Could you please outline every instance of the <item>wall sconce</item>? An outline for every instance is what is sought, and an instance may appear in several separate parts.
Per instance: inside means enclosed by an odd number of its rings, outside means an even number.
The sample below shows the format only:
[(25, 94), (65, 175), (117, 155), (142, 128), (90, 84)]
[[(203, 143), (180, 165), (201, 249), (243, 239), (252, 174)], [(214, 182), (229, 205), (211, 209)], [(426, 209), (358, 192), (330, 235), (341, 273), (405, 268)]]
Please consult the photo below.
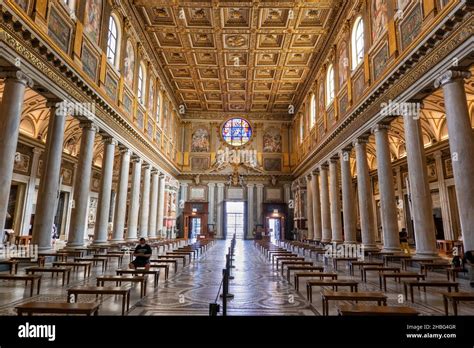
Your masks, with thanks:
[(273, 212), (272, 216), (277, 217), (279, 216), (279, 212), (278, 209), (274, 209)]

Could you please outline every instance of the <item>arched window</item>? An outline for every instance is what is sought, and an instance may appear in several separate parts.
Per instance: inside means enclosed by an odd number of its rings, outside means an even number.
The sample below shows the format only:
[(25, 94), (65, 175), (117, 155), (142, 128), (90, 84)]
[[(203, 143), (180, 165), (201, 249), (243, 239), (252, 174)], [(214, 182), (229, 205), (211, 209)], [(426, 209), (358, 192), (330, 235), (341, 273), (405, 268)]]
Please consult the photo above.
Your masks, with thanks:
[(316, 98), (315, 94), (311, 94), (310, 103), (310, 111), (309, 109), (310, 117), (310, 128), (313, 128), (316, 122)]
[(143, 106), (145, 102), (145, 86), (146, 80), (144, 64), (142, 62), (139, 66), (138, 77), (137, 94), (139, 101)]
[(334, 72), (333, 65), (331, 64), (328, 69), (326, 77), (326, 107), (327, 107), (333, 102), (335, 95), (335, 91)]
[(351, 39), (352, 47), (352, 70), (354, 70), (362, 61), (364, 57), (364, 27), (363, 29), (364, 24), (362, 19), (363, 18), (359, 16), (355, 21), (352, 33), (352, 41)]
[(118, 60), (119, 46), (119, 29), (116, 18), (111, 14), (109, 21), (108, 33), (107, 42), (107, 58), (111, 64), (115, 67), (117, 67), (119, 59)]

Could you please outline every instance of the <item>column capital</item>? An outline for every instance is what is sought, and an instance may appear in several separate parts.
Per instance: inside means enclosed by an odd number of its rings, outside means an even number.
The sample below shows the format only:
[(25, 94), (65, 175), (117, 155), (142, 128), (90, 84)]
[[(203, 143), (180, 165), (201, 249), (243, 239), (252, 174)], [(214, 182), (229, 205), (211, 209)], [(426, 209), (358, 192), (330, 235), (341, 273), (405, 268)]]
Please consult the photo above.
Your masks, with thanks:
[(438, 158), (442, 158), (442, 150), (438, 150), (434, 152), (433, 155), (435, 159)]
[(262, 183), (257, 183), (256, 186), (258, 188), (263, 188), (265, 185)]
[(131, 150), (125, 146), (120, 144), (117, 146), (119, 147), (119, 151), (122, 155), (126, 154), (131, 155)]
[(154, 175), (158, 175), (159, 173), (159, 172), (156, 168), (152, 168), (151, 170), (151, 174)]
[(318, 168), (314, 170), (310, 173), (314, 176), (314, 177), (319, 175), (320, 174), (320, 170)]
[(457, 70), (448, 70), (445, 72), (440, 76), (436, 79), (434, 84), (436, 89), (437, 88), (442, 87), (447, 84), (459, 80), (467, 79), (471, 77), (471, 73), (469, 71)]
[(207, 183), (207, 185), (210, 189), (212, 187), (213, 188), (217, 185), (213, 182), (209, 182), (211, 183)]
[(165, 178), (165, 174), (161, 172), (160, 171), (159, 176), (160, 179), (164, 179)]
[(319, 171), (325, 171), (323, 170), (327, 171), (329, 167), (330, 166), (326, 163), (328, 162), (325, 162), (321, 164), (319, 169), (321, 170)]
[(46, 107), (51, 108), (55, 108), (55, 109), (60, 107), (60, 104), (64, 101), (60, 98), (55, 97), (53, 98), (48, 98), (46, 102)]
[(142, 168), (145, 170), (151, 170), (152, 166), (148, 163), (144, 161), (142, 163)]
[(379, 132), (384, 131), (386, 132), (391, 127), (387, 124), (380, 123), (376, 125), (371, 129), (371, 131), (374, 135), (375, 134)]
[(33, 153), (36, 154), (40, 154), (42, 153), (42, 149), (38, 147), (34, 147), (32, 150)]
[(356, 147), (363, 145), (369, 144), (367, 143), (369, 142), (367, 137), (360, 137), (358, 138), (353, 141), (353, 146)]
[(216, 184), (218, 188), (222, 188), (226, 186), (225, 185), (224, 183), (218, 183)]
[(184, 187), (188, 187), (189, 184), (187, 183), (180, 183), (180, 186)]
[(32, 79), (29, 77), (22, 71), (16, 68), (0, 68), (0, 78), (9, 79), (14, 79), (28, 87), (32, 88), (34, 84)]
[(350, 155), (353, 149), (353, 144), (351, 144), (353, 143), (349, 144), (341, 149), (340, 152), (343, 156), (344, 154), (348, 154)]
[(307, 182), (310, 182), (312, 179), (312, 173), (310, 173), (305, 176)]
[(79, 125), (80, 125), (80, 128), (86, 130), (90, 130), (96, 133), (97, 132), (99, 131), (99, 127), (92, 122), (88, 121), (81, 121)]
[(142, 163), (142, 159), (138, 156), (136, 155), (132, 155), (131, 157), (131, 161), (132, 163), (136, 163), (140, 164)]
[(112, 145), (116, 146), (118, 145), (118, 141), (111, 136), (107, 134), (102, 134), (102, 139), (104, 143), (104, 145)]
[(333, 156), (329, 159), (329, 163), (333, 163), (337, 164), (339, 161), (339, 155), (337, 154)]
[(246, 186), (248, 187), (246, 188), (252, 188), (256, 185), (252, 183), (248, 183)]

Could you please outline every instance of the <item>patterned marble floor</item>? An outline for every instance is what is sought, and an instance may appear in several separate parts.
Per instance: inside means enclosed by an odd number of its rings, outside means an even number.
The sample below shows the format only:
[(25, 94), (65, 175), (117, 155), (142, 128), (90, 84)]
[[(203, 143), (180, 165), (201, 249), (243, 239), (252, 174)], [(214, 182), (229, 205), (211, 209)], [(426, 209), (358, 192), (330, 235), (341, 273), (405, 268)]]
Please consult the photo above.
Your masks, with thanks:
[[(302, 280), (299, 294), (294, 288), (259, 251), (252, 241), (239, 240), (236, 245), (234, 268), (231, 274), (236, 278), (230, 282), (230, 291), (235, 297), (228, 301), (228, 315), (293, 315), (297, 316), (318, 315), (322, 312), (318, 288), (314, 288), (314, 301), (311, 305), (306, 299), (305, 288)], [(215, 302), (222, 277), (222, 270), (225, 265), (225, 257), (229, 244), (225, 241), (218, 241), (205, 254), (184, 267), (179, 266), (177, 274), (171, 269), (169, 278), (166, 282), (161, 275), (158, 288), (153, 288), (151, 279), (147, 296), (141, 299), (139, 295), (139, 288), (135, 285), (131, 294), (131, 308), (128, 315), (208, 315), (210, 303)], [(28, 290), (18, 283), (0, 281), (0, 315), (15, 315), (14, 306), (29, 301), (44, 301), (65, 302), (67, 287), (89, 284), (95, 284), (95, 277), (102, 274), (100, 267), (94, 267), (92, 277), (84, 280), (82, 272), (73, 272), (71, 282), (66, 288), (61, 286), (60, 280), (44, 275), (41, 294), (30, 298)], [(415, 291), (415, 303), (398, 303), (398, 296), (403, 293), (403, 286), (390, 280), (388, 287), (388, 305), (410, 305), (424, 315), (444, 315), (442, 300), (437, 289), (427, 289), (426, 293)], [(120, 315), (121, 297), (104, 296), (101, 308), (101, 315)], [(359, 291), (379, 291), (378, 278), (375, 274), (369, 274), (367, 283), (360, 283)], [(340, 263), (338, 274), (340, 279), (353, 279), (361, 281), (357, 271), (354, 277), (348, 276), (348, 270)], [(460, 305), (460, 315), (474, 315), (473, 302)], [(469, 285), (467, 279), (459, 279), (460, 291), (474, 291)], [(430, 279), (446, 279), (444, 273), (431, 272)], [(86, 296), (80, 295), (79, 302), (87, 302), (95, 300), (95, 296)], [(113, 274), (118, 265), (112, 262), (105, 274)], [(330, 315), (336, 315), (333, 303), (330, 307)], [(331, 266), (325, 266), (325, 271), (332, 271)], [(419, 269), (409, 269), (410, 272)]]

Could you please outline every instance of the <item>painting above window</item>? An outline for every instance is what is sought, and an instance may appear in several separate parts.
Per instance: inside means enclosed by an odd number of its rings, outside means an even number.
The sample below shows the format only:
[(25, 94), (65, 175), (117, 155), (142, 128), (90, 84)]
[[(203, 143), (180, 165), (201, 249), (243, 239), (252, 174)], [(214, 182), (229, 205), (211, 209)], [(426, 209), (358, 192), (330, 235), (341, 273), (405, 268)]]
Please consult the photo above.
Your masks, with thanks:
[(222, 137), (226, 143), (232, 146), (240, 146), (244, 145), (249, 142), (252, 135), (252, 129), (248, 121), (241, 118), (232, 118), (225, 122), (222, 128)]

